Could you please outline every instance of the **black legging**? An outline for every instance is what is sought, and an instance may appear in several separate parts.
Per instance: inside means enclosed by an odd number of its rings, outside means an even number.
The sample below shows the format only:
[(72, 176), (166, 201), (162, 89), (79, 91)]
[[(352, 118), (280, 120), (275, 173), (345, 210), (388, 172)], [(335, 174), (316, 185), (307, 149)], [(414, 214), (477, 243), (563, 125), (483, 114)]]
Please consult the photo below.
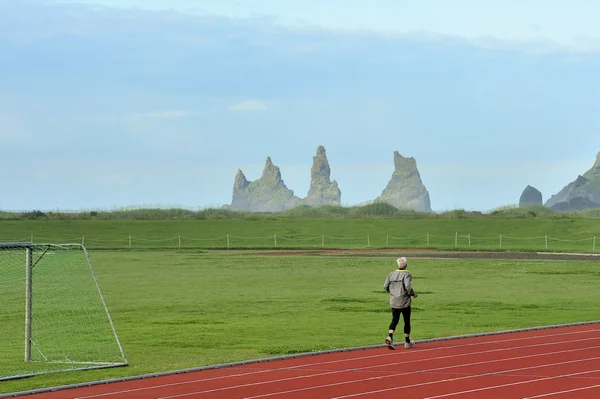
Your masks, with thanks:
[(411, 306), (404, 308), (400, 309), (392, 308), (392, 321), (389, 327), (389, 330), (393, 330), (395, 331), (400, 319), (400, 314), (402, 314), (404, 322), (404, 334), (410, 334), (411, 330), (410, 318), (411, 314)]

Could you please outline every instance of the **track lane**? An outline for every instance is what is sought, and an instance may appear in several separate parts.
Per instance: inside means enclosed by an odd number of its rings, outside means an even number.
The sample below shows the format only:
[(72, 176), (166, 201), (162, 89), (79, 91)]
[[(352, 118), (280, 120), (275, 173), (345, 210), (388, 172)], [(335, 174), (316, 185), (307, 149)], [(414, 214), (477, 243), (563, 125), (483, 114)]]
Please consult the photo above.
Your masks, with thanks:
[[(328, 398), (363, 392), (366, 385), (380, 389), (392, 388), (399, 378), (426, 384), (428, 393), (436, 380), (438, 386), (451, 384), (440, 384), (440, 380), (456, 381), (457, 375), (469, 376), (479, 373), (497, 373), (504, 370), (492, 365), (502, 362), (518, 362), (522, 365), (539, 365), (538, 360), (548, 356), (564, 361), (580, 358), (583, 352), (586, 357), (597, 353), (600, 357), (600, 328), (595, 324), (525, 331), (465, 338), (457, 338), (420, 343), (408, 351), (400, 347), (395, 351), (389, 351), (386, 347), (315, 355), (165, 376), (31, 395), (36, 399), (72, 399), (77, 398), (136, 399), (163, 398), (171, 396), (185, 398), (223, 398), (278, 397), (289, 399), (298, 397), (314, 399), (321, 397)], [(505, 380), (515, 382), (526, 381), (532, 375), (496, 375), (494, 381)], [(483, 391), (487, 398), (500, 388)], [(417, 396), (419, 390), (418, 386), (413, 387)], [(477, 385), (472, 390), (486, 387)], [(595, 393), (595, 387), (586, 390)], [(488, 377), (471, 377), (488, 380)], [(444, 367), (450, 369), (434, 371)], [(280, 393), (287, 390), (296, 392)], [(347, 391), (350, 386), (354, 391)]]

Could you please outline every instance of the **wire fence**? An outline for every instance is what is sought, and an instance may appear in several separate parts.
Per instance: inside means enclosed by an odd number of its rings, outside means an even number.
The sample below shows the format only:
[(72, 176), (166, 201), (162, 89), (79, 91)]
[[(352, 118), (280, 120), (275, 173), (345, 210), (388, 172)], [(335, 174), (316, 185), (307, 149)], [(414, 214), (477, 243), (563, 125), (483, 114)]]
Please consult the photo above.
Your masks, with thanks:
[(81, 236), (77, 237), (34, 235), (27, 237), (17, 237), (19, 240), (0, 237), (0, 242), (15, 241), (26, 241), (38, 243), (80, 243), (90, 249), (170, 249), (178, 248), (197, 249), (363, 249), (408, 248), (474, 250), (499, 250), (568, 251), (597, 252), (597, 236), (569, 238), (561, 238), (544, 235), (529, 237), (521, 237), (509, 235), (480, 236), (456, 232), (454, 235), (436, 235), (427, 233), (422, 235), (400, 236), (388, 234), (369, 234), (341, 236), (323, 234), (317, 235), (283, 235), (273, 234), (261, 236), (240, 236), (233, 234), (216, 235), (212, 237), (190, 237), (182, 235), (163, 237), (156, 236), (148, 237), (133, 236), (117, 237), (110, 239), (91, 236)]

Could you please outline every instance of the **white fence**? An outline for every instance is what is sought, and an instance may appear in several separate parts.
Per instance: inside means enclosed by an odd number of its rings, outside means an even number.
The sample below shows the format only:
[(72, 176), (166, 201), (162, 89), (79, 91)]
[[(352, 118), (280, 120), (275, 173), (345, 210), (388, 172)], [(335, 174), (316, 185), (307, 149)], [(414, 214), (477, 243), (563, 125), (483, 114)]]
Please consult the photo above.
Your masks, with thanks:
[(275, 233), (271, 235), (248, 237), (232, 234), (216, 235), (212, 237), (190, 237), (182, 235), (166, 237), (151, 237), (129, 236), (111, 239), (100, 239), (93, 236), (63, 237), (40, 235), (33, 235), (20, 240), (0, 238), (0, 241), (28, 241), (41, 243), (58, 242), (80, 243), (89, 248), (118, 249), (153, 248), (204, 248), (225, 249), (248, 248), (329, 248), (333, 249), (380, 248), (419, 248), (503, 250), (574, 250), (590, 252), (596, 252), (596, 235), (582, 238), (559, 238), (546, 235), (531, 237), (518, 237), (510, 235), (484, 236), (473, 236), (469, 233), (465, 234), (457, 232), (453, 236), (428, 234), (407, 236), (403, 237), (389, 234), (366, 234), (350, 236), (339, 236), (323, 234), (317, 235), (279, 235)]

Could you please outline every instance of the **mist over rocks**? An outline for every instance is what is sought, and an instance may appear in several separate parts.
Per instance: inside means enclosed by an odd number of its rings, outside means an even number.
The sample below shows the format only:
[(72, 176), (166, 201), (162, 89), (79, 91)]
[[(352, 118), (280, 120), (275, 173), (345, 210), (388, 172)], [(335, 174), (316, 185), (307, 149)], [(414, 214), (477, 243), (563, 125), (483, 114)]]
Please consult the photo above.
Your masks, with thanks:
[(390, 180), (380, 196), (375, 199), (375, 202), (384, 202), (394, 206), (399, 209), (405, 209), (423, 212), (432, 212), (429, 193), (422, 181), (417, 166), (415, 158), (402, 156), (397, 150), (393, 153), (395, 169)]

